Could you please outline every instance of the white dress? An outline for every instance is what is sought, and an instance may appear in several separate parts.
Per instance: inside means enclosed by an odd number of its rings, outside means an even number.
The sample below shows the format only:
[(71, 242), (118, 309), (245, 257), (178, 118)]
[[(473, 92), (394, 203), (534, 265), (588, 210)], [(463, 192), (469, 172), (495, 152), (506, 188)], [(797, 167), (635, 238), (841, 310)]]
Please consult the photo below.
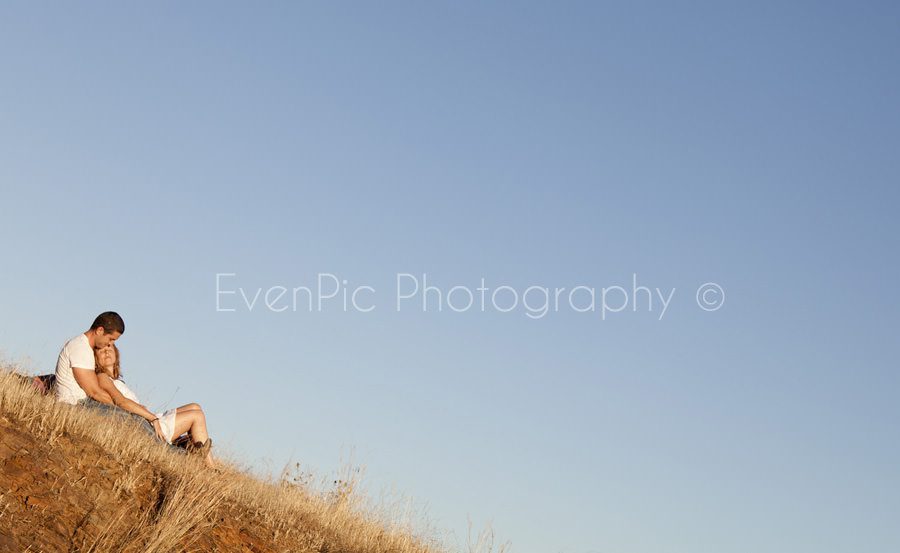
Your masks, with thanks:
[[(176, 409), (170, 409), (162, 413), (155, 414), (159, 421), (163, 436), (167, 443), (171, 444), (174, 437), (176, 413)], [(129, 389), (127, 385), (120, 379), (114, 379), (114, 384), (123, 396), (137, 403), (141, 403), (135, 393)]]

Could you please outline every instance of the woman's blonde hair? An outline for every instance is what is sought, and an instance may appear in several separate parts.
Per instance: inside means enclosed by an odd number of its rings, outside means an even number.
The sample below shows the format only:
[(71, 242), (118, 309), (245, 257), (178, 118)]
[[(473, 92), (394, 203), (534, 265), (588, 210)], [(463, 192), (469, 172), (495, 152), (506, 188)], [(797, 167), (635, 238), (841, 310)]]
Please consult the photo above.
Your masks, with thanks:
[[(113, 348), (115, 355), (115, 360), (113, 366), (113, 371), (112, 378), (117, 380), (120, 376), (120, 353), (116, 345), (114, 343), (110, 346)], [(95, 373), (100, 374), (104, 372), (100, 365), (97, 350), (94, 351), (95, 361)]]

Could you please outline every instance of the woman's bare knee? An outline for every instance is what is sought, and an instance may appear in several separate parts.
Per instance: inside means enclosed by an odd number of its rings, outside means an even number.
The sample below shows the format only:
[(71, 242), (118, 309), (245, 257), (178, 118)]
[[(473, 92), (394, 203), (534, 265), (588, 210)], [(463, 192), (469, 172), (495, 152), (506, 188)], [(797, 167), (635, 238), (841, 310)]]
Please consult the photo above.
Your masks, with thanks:
[(176, 411), (179, 413), (198, 412), (202, 412), (202, 409), (200, 405), (196, 403), (189, 403), (178, 407)]

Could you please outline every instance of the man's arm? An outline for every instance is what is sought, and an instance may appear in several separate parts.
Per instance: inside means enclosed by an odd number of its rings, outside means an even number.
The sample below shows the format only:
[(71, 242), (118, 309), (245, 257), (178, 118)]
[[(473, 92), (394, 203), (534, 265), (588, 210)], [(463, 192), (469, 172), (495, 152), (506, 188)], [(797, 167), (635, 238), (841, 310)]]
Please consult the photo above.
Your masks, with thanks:
[(72, 367), (72, 372), (75, 379), (78, 384), (86, 394), (89, 397), (99, 402), (111, 405), (113, 404), (112, 396), (100, 387), (96, 373), (92, 370)]

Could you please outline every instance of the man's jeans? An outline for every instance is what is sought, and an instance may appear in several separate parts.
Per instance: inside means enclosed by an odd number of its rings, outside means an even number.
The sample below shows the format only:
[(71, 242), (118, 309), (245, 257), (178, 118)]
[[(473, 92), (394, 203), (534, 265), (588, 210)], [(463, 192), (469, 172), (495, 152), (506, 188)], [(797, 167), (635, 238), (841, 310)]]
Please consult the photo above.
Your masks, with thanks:
[(114, 405), (102, 403), (90, 398), (86, 398), (79, 401), (78, 405), (94, 410), (104, 415), (121, 417), (125, 420), (132, 417), (140, 422), (140, 428), (155, 438), (156, 434), (152, 426), (143, 417), (128, 412)]

